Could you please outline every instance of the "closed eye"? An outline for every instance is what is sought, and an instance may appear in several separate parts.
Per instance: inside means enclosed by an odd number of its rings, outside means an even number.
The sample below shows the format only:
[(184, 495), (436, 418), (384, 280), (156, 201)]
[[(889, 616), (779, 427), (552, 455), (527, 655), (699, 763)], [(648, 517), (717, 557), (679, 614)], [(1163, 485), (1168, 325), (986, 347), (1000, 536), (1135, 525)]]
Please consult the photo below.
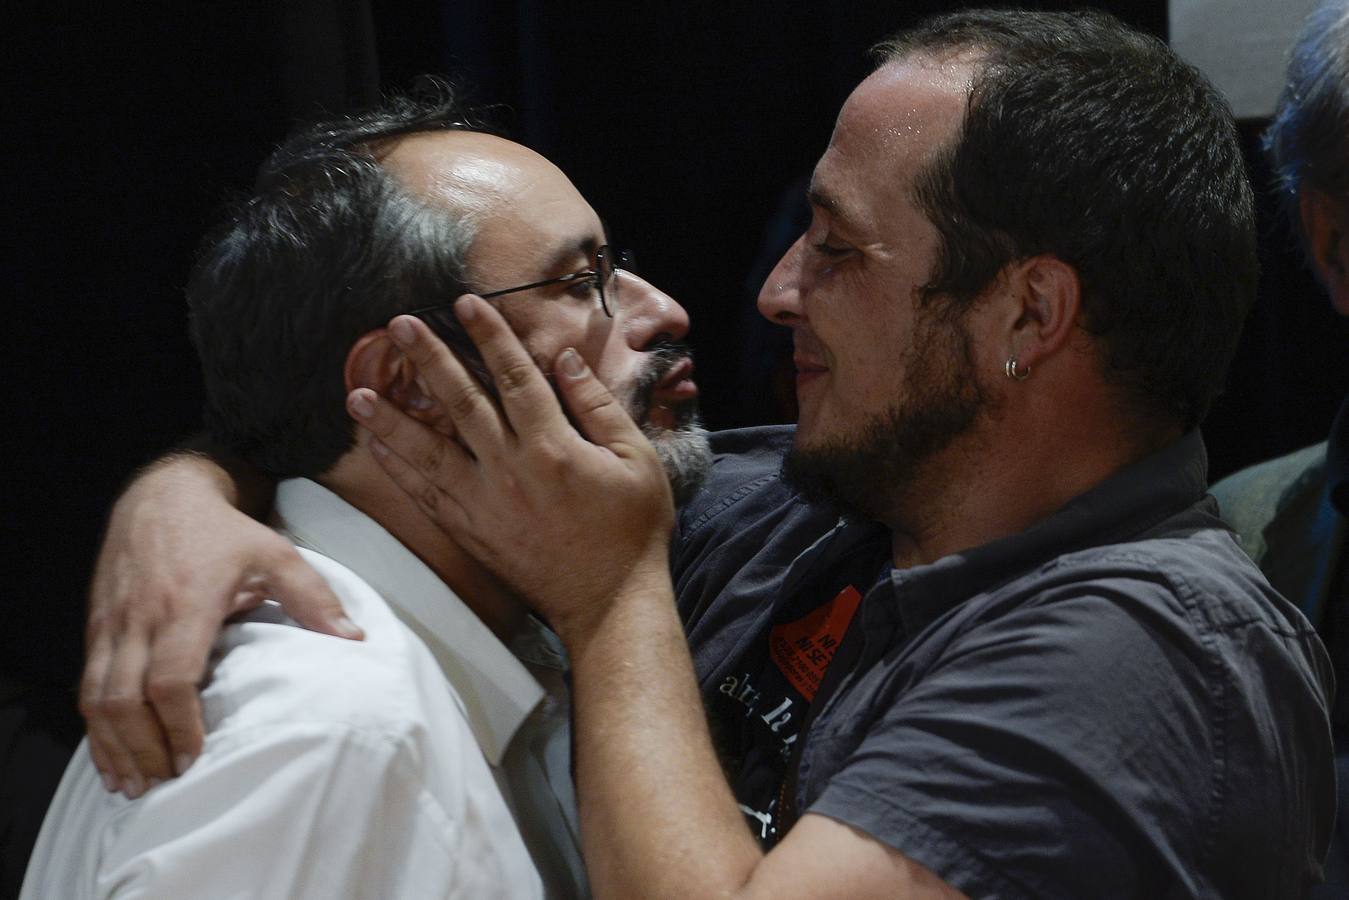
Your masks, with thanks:
[(817, 252), (826, 257), (833, 258), (837, 258), (847, 254), (853, 248), (834, 246), (824, 242), (821, 242), (812, 244), (813, 249)]
[(576, 273), (568, 283), (566, 289), (568, 294), (579, 299), (590, 299), (596, 296), (599, 288), (599, 273), (592, 270)]

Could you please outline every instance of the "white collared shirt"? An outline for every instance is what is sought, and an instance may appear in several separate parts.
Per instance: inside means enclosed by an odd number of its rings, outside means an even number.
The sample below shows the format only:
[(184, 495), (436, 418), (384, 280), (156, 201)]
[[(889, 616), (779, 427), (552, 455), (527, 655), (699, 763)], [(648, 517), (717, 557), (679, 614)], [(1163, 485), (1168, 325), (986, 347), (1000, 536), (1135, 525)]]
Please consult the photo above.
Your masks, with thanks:
[(543, 632), (525, 635), (530, 665), (550, 686), (549, 691), (421, 561), (373, 521), (318, 484), (297, 478), (278, 485), (276, 523), (331, 586), (367, 640), (353, 643), (303, 630), (270, 603), (225, 629), (215, 647), (201, 699), (208, 732), (204, 750), (188, 772), (132, 801), (105, 791), (83, 743), (69, 765), (48, 813), (28, 868), (21, 898), (183, 897), (380, 898), (544, 896), (543, 871), (550, 897), (568, 897), (584, 892), (568, 770), (566, 694)]

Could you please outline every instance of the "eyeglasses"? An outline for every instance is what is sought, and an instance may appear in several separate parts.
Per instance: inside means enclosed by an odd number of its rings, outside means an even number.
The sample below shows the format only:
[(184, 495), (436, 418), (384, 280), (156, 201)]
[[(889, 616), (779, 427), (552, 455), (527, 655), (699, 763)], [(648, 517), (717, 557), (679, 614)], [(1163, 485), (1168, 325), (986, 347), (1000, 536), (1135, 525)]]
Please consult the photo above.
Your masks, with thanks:
[(592, 269), (499, 290), (478, 294), (485, 299), (492, 298), (551, 285), (587, 280), (592, 282), (598, 293), (602, 309), (608, 317), (612, 318), (617, 304), (617, 291), (616, 274), (621, 269), (632, 271), (632, 255), (626, 251), (611, 249), (607, 244), (596, 249)]
[[(596, 250), (591, 269), (505, 289), (478, 294), (484, 298), (492, 298), (545, 286), (573, 282), (592, 281), (604, 313), (612, 319), (617, 303), (617, 289), (616, 274), (619, 269), (633, 272), (632, 255), (626, 251), (613, 250), (606, 244)], [(458, 324), (453, 314), (453, 301), (409, 310), (406, 314), (422, 318), (440, 338), (463, 360), (472, 362), (471, 369), (484, 384), (490, 385), (491, 381), (475, 347)]]

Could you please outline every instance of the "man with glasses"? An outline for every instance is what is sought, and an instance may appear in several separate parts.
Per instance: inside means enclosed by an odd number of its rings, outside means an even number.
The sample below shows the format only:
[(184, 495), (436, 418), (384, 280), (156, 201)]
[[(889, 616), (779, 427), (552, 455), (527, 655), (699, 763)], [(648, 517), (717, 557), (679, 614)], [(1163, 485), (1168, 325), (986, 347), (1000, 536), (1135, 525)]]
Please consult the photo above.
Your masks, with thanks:
[[(399, 312), (418, 315), (449, 343), (471, 349), (446, 305), (470, 288), (490, 296), (542, 361), (572, 346), (610, 385), (668, 460), (677, 491), (689, 491), (707, 465), (706, 441), (697, 423), (682, 307), (621, 266), (595, 213), (561, 172), (531, 150), (462, 124), (447, 91), (300, 131), (263, 164), (257, 188), (204, 243), (187, 292), (206, 387), (209, 436), (277, 485), (272, 524), (343, 604), (365, 640), (348, 641), (295, 627), (255, 584), (234, 602), (242, 611), (217, 642), (201, 698), (208, 734), (199, 758), (177, 779), (157, 784), (97, 744), (75, 754), (51, 807), (28, 869), (23, 897), (90, 897), (124, 893), (170, 897), (572, 897), (586, 895), (569, 770), (568, 701), (560, 643), (509, 591), (406, 498), (375, 460), (378, 443), (358, 437), (343, 406), (348, 390), (368, 386), (432, 428), (453, 433), (384, 325)], [(101, 780), (90, 751), (117, 775)]]
[[(392, 452), (379, 457), (411, 497), (540, 608), (571, 652), (578, 783), (589, 873), (597, 895), (619, 897), (1295, 897), (1318, 877), (1332, 813), (1327, 658), (1308, 622), (1270, 589), (1204, 498), (1206, 455), (1197, 430), (1233, 351), (1256, 277), (1251, 197), (1230, 113), (1211, 87), (1160, 44), (1102, 15), (970, 11), (930, 20), (880, 47), (881, 64), (848, 98), (810, 185), (811, 223), (764, 284), (759, 311), (793, 331), (801, 414), (797, 429), (725, 433), (707, 484), (680, 513), (670, 575), (672, 510), (663, 470), (582, 357), (564, 353), (540, 375), (495, 308), (471, 296), (455, 307), (497, 378), (499, 401), (485, 395), (414, 318), (389, 326), (457, 427), (453, 443), (361, 388), (347, 406)], [(141, 513), (159, 535), (172, 502), (147, 505), (144, 491), (118, 510), (96, 588), (86, 706), (104, 728), (108, 659), (134, 709), (117, 733), (140, 750), (138, 765), (163, 764), (163, 740), (140, 690), (145, 658), (194, 643), (98, 621), (129, 607), (159, 622), (202, 622), (223, 608), (163, 599), (188, 553), (138, 553), (127, 538)], [(191, 651), (149, 665), (148, 695), (175, 748), (192, 744)], [(151, 600), (112, 582), (139, 559), (129, 577)]]
[[(388, 471), (547, 617), (572, 654), (577, 777), (588, 868), (597, 897), (1301, 898), (1320, 876), (1334, 810), (1329, 661), (1308, 620), (1271, 588), (1215, 513), (1198, 425), (1218, 390), (1254, 291), (1256, 264), (1251, 194), (1230, 112), (1210, 84), (1158, 42), (1101, 15), (968, 10), (927, 21), (878, 48), (879, 66), (847, 98), (810, 184), (811, 224), (765, 281), (759, 311), (793, 332), (800, 417), (784, 459), (752, 456), (755, 435), (729, 435), (705, 489), (679, 513), (672, 579), (667, 541), (675, 521), (660, 469), (604, 387), (574, 358), (552, 367), (562, 407), (494, 309), (469, 296), (457, 308), (492, 372), (513, 373), (499, 404), (483, 396), (425, 329), (409, 322), (401, 342), (459, 427), (455, 448), (364, 390), (353, 393), (352, 412), (390, 447)], [(581, 562), (560, 582), (542, 556), (563, 541)], [(536, 461), (563, 455), (571, 465), (539, 477)]]

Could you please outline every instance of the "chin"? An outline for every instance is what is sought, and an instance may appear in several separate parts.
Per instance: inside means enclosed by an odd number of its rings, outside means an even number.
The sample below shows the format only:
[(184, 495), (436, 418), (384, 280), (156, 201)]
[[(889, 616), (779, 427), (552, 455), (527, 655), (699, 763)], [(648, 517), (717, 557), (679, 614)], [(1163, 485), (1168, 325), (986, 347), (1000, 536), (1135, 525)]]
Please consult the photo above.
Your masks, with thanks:
[(793, 439), (793, 446), (796, 450), (807, 453), (820, 448), (824, 448), (847, 442), (850, 436), (846, 429), (837, 427), (837, 423), (833, 423), (834, 427), (820, 421), (819, 415), (809, 410), (800, 410), (796, 424)]
[(690, 419), (673, 428), (660, 427), (647, 422), (642, 424), (642, 430), (654, 447), (669, 480), (676, 505), (682, 505), (692, 498), (707, 477), (711, 467), (711, 454), (707, 432), (694, 413)]

